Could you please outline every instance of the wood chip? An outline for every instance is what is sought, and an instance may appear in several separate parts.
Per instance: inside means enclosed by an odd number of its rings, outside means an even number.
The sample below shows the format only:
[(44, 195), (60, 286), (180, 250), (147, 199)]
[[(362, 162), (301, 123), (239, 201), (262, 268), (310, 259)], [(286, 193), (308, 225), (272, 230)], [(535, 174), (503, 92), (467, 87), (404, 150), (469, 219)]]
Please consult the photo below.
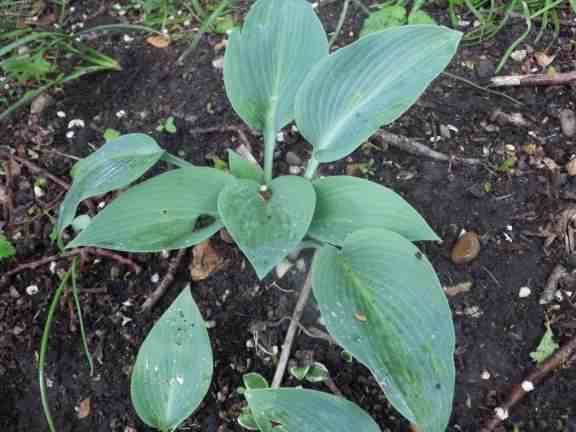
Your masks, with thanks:
[(147, 38), (146, 41), (148, 44), (153, 46), (157, 48), (163, 49), (169, 46), (170, 44), (170, 39), (164, 36), (160, 35), (155, 35)]
[(91, 411), (91, 402), (90, 398), (86, 398), (81, 401), (78, 408), (78, 412), (77, 415), (80, 420), (89, 416)]

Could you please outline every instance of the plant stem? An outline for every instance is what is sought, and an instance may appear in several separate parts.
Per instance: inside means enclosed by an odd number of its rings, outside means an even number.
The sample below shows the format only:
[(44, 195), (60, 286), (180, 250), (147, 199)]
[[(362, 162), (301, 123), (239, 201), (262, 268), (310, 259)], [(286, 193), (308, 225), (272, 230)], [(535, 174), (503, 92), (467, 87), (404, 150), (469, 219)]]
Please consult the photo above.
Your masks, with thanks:
[(48, 400), (44, 370), (46, 359), (46, 355), (51, 327), (56, 309), (60, 298), (67, 283), (72, 274), (72, 267), (64, 276), (58, 287), (50, 304), (47, 317), (42, 336), (39, 357), (38, 376), (41, 400), (44, 414), (51, 432), (56, 432), (56, 431), (50, 411)]
[(305, 175), (304, 173), (305, 178), (309, 179), (313, 178), (319, 165), (319, 161), (317, 160), (313, 157), (311, 157), (306, 168)]
[(272, 180), (273, 174), (273, 167), (274, 153), (276, 142), (276, 131), (275, 124), (276, 102), (273, 100), (266, 116), (264, 131), (264, 176), (265, 184), (269, 186)]
[(172, 164), (181, 168), (186, 168), (193, 167), (195, 166), (191, 163), (167, 152), (162, 155), (161, 160)]
[(350, 0), (345, 0), (339, 17), (336, 29), (329, 42), (329, 47), (332, 47), (334, 43), (335, 43), (340, 33), (345, 21), (347, 14)]
[(72, 262), (70, 270), (72, 274), (72, 290), (77, 316), (79, 321), (80, 331), (83, 347), (87, 360), (90, 370), (90, 376), (94, 376), (94, 365), (93, 361), (88, 345), (85, 329), (82, 311), (78, 292), (77, 283), (77, 274), (76, 269), (77, 265), (78, 257), (75, 257)]
[(299, 323), (305, 307), (308, 301), (312, 288), (312, 270), (310, 267), (296, 305), (293, 314), (289, 327), (286, 334), (285, 340), (282, 346), (282, 350), (278, 364), (276, 368), (271, 387), (274, 388), (279, 388), (282, 382), (288, 362), (296, 331), (299, 327)]

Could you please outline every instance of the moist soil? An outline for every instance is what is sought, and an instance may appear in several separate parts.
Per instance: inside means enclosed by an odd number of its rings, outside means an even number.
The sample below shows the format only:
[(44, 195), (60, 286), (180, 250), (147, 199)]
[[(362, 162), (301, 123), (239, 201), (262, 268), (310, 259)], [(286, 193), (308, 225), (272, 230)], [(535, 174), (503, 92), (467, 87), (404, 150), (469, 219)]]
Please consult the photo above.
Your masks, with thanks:
[[(575, 109), (576, 86), (507, 88), (502, 91), (523, 103), (519, 106), (502, 97), (441, 75), (407, 114), (388, 128), (391, 132), (414, 138), (447, 155), (482, 159), (482, 165), (442, 162), (405, 153), (373, 140), (339, 163), (321, 166), (321, 173), (359, 175), (395, 189), (416, 207), (444, 240), (442, 244), (421, 244), (446, 288), (470, 281), (471, 289), (449, 297), (457, 335), (457, 384), (450, 431), (477, 431), (509, 393), (535, 366), (529, 354), (537, 348), (548, 321), (560, 346), (573, 336), (576, 321), (569, 295), (544, 307), (538, 301), (552, 268), (561, 263), (571, 269), (576, 261), (561, 236), (546, 249), (543, 238), (532, 235), (557, 219), (562, 211), (574, 204), (576, 181), (562, 169), (572, 156), (576, 142), (562, 134), (558, 114), (563, 109)], [(147, 314), (139, 308), (167, 271), (171, 258), (161, 254), (126, 255), (144, 268), (138, 275), (113, 259), (89, 256), (81, 264), (79, 283), (89, 346), (97, 367), (92, 377), (82, 350), (78, 323), (68, 297), (59, 306), (50, 340), (46, 374), (49, 386), (48, 395), (58, 431), (149, 431), (131, 408), (128, 379), (139, 346), (155, 321), (188, 283), (210, 328), (215, 364), (213, 383), (205, 401), (180, 429), (209, 432), (241, 431), (235, 420), (244, 403), (237, 391), (243, 372), (256, 371), (271, 379), (274, 371), (273, 349), (280, 346), (289, 322), (275, 323), (291, 314), (304, 279), (305, 255), (281, 280), (271, 275), (261, 283), (236, 247), (215, 236), (211, 243), (227, 264), (203, 281), (190, 282), (191, 250), (187, 251), (164, 298)], [(182, 67), (175, 64), (185, 45), (177, 44), (158, 50), (138, 38), (129, 43), (116, 34), (94, 42), (98, 48), (120, 60), (122, 71), (89, 76), (52, 93), (52, 104), (36, 117), (24, 110), (1, 127), (3, 144), (67, 183), (72, 162), (66, 155), (84, 157), (102, 144), (104, 129), (151, 133), (164, 148), (198, 165), (213, 166), (217, 158), (225, 160), (227, 149), (249, 144), (256, 159), (263, 160), (259, 136), (246, 131), (244, 140), (231, 126), (242, 125), (226, 100), (219, 60), (223, 54), (221, 36), (208, 34)], [(37, 381), (37, 355), (48, 305), (59, 280), (57, 274), (67, 269), (71, 261), (63, 259), (54, 264), (23, 271), (3, 281), (0, 297), (0, 428), (4, 431), (46, 431)], [(46, 173), (37, 173), (22, 164), (2, 186), (15, 204), (9, 220), (5, 209), (4, 231), (17, 247), (17, 257), (0, 264), (1, 273), (58, 252), (48, 239), (64, 189), (48, 179), (43, 197), (35, 196), (33, 184)], [(326, 365), (341, 393), (368, 411), (385, 431), (408, 431), (409, 425), (391, 408), (367, 369), (355, 362), (347, 363), (337, 345), (299, 332), (294, 345), (292, 358), (310, 356)], [(574, 380), (576, 373), (569, 364), (553, 373), (512, 410), (501, 430), (536, 431), (576, 431)], [(477, 46), (463, 46), (448, 71), (478, 83), (489, 78), (502, 53), (524, 30), (522, 21), (513, 21), (496, 38)], [(528, 41), (537, 51), (551, 43), (556, 71), (574, 69), (574, 29), (563, 27), (559, 40)], [(455, 265), (450, 251), (462, 230), (477, 232), (481, 241), (480, 255), (469, 264)], [(289, 172), (286, 154), (292, 152), (305, 162), (311, 148), (288, 126), (277, 151), (276, 166), (279, 172)], [(341, 46), (356, 39), (363, 16), (354, 8), (337, 43)], [(310, 300), (301, 323), (307, 328), (322, 328), (316, 304)], [(319, 9), (328, 32), (334, 29), (340, 7), (332, 3)], [(502, 74), (537, 70), (530, 54), (524, 62), (509, 61)], [(521, 114), (526, 123), (520, 126), (493, 118), (496, 111)], [(175, 134), (156, 132), (156, 126), (172, 115), (178, 130)], [(86, 127), (73, 129), (74, 137), (67, 137), (69, 120), (82, 118)], [(90, 412), (81, 419), (80, 404), (89, 399)], [(504, 162), (513, 154), (518, 162), (511, 170)], [(520, 287), (530, 287), (530, 296), (519, 298)], [(435, 17), (446, 23), (444, 11), (439, 8)], [(107, 202), (116, 195), (108, 194), (93, 203)], [(283, 385), (299, 385), (288, 376)], [(321, 383), (310, 387), (329, 392)], [(530, 156), (529, 143), (539, 150)], [(160, 164), (151, 174), (166, 168)], [(30, 296), (32, 284), (39, 290)]]

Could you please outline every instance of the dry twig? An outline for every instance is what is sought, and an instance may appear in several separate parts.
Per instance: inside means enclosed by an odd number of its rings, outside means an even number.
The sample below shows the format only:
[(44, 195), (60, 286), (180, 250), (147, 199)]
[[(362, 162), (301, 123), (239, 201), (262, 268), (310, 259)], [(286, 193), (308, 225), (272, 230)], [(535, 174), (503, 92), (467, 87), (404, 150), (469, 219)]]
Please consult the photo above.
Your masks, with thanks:
[(487, 423), (480, 432), (489, 432), (494, 431), (496, 427), (500, 425), (508, 416), (509, 411), (513, 406), (519, 402), (543, 380), (548, 374), (566, 364), (574, 354), (576, 350), (576, 335), (552, 356), (534, 370), (519, 384), (515, 385), (507, 400), (500, 406), (495, 409), (495, 414)]
[(376, 135), (378, 137), (386, 143), (408, 153), (418, 156), (422, 156), (440, 161), (453, 162), (451, 161), (460, 162), (470, 165), (476, 165), (481, 164), (480, 159), (452, 157), (431, 149), (427, 146), (419, 143), (409, 138), (393, 134), (384, 130), (379, 130)]
[(307, 275), (296, 305), (293, 314), (282, 348), (281, 354), (276, 368), (271, 387), (274, 388), (279, 388), (282, 382), (286, 369), (290, 355), (296, 331), (311, 292), (312, 286), (312, 273), (310, 269)]
[(567, 84), (572, 82), (576, 82), (576, 71), (552, 74), (538, 74), (520, 75), (500, 76), (492, 78), (491, 81), (492, 85), (497, 87), (512, 86), (550, 86)]
[(10, 277), (26, 270), (34, 270), (39, 267), (61, 259), (82, 255), (86, 253), (93, 255), (110, 258), (123, 265), (130, 267), (133, 272), (137, 274), (141, 272), (141, 267), (130, 259), (117, 254), (114, 252), (107, 250), (90, 247), (74, 249), (57, 255), (48, 256), (32, 262), (18, 265), (17, 267), (3, 274), (0, 279), (0, 285), (5, 283), (9, 277)]
[(185, 253), (186, 249), (180, 249), (174, 258), (171, 262), (168, 268), (167, 272), (162, 280), (155, 289), (145, 301), (142, 305), (141, 312), (146, 312), (152, 309), (157, 303), (164, 294), (174, 279), (177, 270), (180, 264)]

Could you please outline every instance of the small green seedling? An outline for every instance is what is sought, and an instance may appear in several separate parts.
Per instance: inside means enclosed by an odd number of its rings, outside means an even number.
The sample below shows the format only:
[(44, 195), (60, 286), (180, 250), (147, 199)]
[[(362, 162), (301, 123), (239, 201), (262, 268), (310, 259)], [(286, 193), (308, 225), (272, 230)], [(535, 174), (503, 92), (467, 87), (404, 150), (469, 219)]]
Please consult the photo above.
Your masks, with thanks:
[(170, 116), (155, 129), (159, 132), (165, 132), (170, 134), (174, 134), (177, 132), (177, 128), (175, 124), (174, 117)]
[[(449, 306), (432, 265), (412, 242), (440, 240), (416, 210), (391, 189), (360, 178), (348, 176), (316, 177), (318, 165), (347, 157), (382, 126), (394, 121), (415, 103), (432, 80), (446, 67), (456, 50), (462, 34), (437, 25), (402, 26), (367, 35), (349, 46), (329, 54), (327, 37), (310, 3), (305, 0), (258, 0), (250, 9), (242, 29), (231, 31), (224, 63), (225, 90), (233, 108), (249, 127), (262, 133), (264, 144), (264, 168), (229, 152), (230, 173), (215, 168), (195, 166), (165, 151), (148, 135), (129, 134), (107, 142), (98, 151), (73, 166), (73, 185), (61, 206), (55, 232), (62, 242), (62, 233), (73, 221), (80, 201), (131, 185), (161, 159), (179, 167), (132, 186), (96, 215), (78, 235), (65, 245), (66, 249), (89, 246), (132, 252), (155, 252), (193, 247), (225, 227), (261, 279), (265, 278), (291, 251), (313, 245), (316, 249), (311, 270), (312, 289), (326, 328), (337, 343), (371, 372), (392, 405), (418, 429), (428, 432), (444, 432), (450, 417), (455, 384), (454, 355), (455, 336)], [(132, 374), (131, 395), (136, 412), (146, 424), (162, 431), (172, 431), (199, 406), (210, 385), (213, 361), (207, 330), (189, 289), (185, 289), (152, 329), (139, 352)], [(263, 431), (308, 432), (379, 431), (377, 424), (358, 406), (342, 398), (322, 392), (298, 388), (270, 388), (252, 374), (245, 379), (245, 394), (251, 418), (241, 417), (241, 423)], [(273, 176), (273, 163), (278, 131), (293, 121), (312, 150), (304, 176)]]
[(319, 362), (314, 362), (310, 365), (304, 366), (297, 366), (289, 368), (290, 374), (295, 378), (300, 381), (307, 381), (311, 383), (318, 383), (327, 381), (329, 378), (329, 371), (325, 365)]
[(107, 128), (104, 132), (103, 135), (103, 139), (104, 137), (105, 141), (110, 141), (120, 137), (121, 135), (121, 133), (120, 132), (116, 130), (111, 128)]
[(10, 241), (2, 234), (0, 234), (0, 261), (4, 259), (9, 258), (15, 255), (16, 251), (14, 247)]

